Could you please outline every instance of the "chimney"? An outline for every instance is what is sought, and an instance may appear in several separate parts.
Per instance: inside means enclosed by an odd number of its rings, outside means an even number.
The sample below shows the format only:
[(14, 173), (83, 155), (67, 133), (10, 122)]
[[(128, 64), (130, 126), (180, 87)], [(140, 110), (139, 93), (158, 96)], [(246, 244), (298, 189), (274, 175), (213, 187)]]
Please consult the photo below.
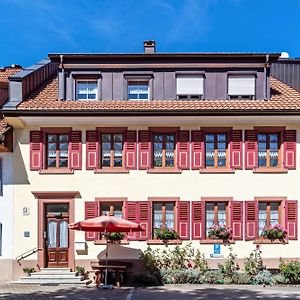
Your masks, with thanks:
[(152, 54), (156, 52), (156, 42), (153, 40), (146, 40), (148, 41), (144, 41), (144, 53), (147, 54)]

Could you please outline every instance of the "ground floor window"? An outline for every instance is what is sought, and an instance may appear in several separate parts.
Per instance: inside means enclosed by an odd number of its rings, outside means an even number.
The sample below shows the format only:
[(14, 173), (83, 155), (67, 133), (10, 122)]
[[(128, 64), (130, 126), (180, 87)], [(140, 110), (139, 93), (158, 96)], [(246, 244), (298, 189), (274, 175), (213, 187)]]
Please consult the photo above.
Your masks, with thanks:
[(171, 230), (175, 230), (175, 203), (173, 202), (154, 202), (153, 205), (153, 232), (155, 232), (155, 229), (160, 228), (167, 228)]
[(227, 225), (227, 203), (225, 202), (206, 202), (205, 205), (206, 226), (206, 237), (208, 237), (208, 233), (210, 229), (213, 225)]
[(264, 227), (266, 227), (274, 225), (279, 223), (280, 221), (280, 202), (259, 202), (258, 205), (258, 222), (259, 236), (263, 231)]

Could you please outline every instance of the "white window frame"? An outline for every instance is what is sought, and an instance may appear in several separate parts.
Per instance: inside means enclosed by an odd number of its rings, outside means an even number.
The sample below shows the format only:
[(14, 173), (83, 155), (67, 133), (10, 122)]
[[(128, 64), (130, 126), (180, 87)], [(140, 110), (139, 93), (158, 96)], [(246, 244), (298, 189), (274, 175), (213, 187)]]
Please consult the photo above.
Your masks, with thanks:
[[(236, 74), (238, 75), (228, 75), (227, 82), (228, 99), (254, 99), (256, 94), (256, 79), (255, 75), (240, 75)], [(232, 88), (231, 86), (230, 88), (230, 80), (235, 79), (241, 82), (240, 83), (235, 83), (236, 86)], [(241, 83), (243, 83), (244, 80), (244, 83), (249, 85), (246, 89), (245, 91), (243, 91), (243, 87)], [(249, 82), (247, 84), (247, 79)], [(248, 87), (249, 90), (247, 90)], [(233, 89), (233, 91), (230, 90)]]
[[(98, 80), (92, 79), (76, 79), (75, 82), (75, 99), (78, 101), (94, 101), (99, 99), (98, 84)], [(96, 88), (95, 99), (89, 99), (87, 98), (83, 99), (79, 99), (78, 96), (78, 85), (80, 82), (93, 83), (97, 84), (96, 85)], [(85, 94), (88, 96), (89, 94), (90, 93)]]
[[(188, 100), (193, 100), (202, 99), (204, 95), (204, 77), (203, 75), (193, 74), (179, 74), (177, 75), (176, 76), (176, 93), (177, 99)], [(196, 81), (198, 81), (199, 79), (199, 86), (195, 85)], [(183, 87), (178, 83), (182, 81), (181, 85), (183, 85)], [(193, 82), (194, 80), (194, 87), (191, 82)], [(189, 87), (192, 90), (188, 91)]]
[[(137, 79), (131, 78), (133, 79), (128, 79), (127, 82), (127, 99), (131, 101), (146, 101), (150, 100), (150, 80), (146, 79)], [(133, 82), (147, 82), (148, 84), (148, 95), (147, 99), (142, 99), (136, 98), (138, 99), (132, 98), (130, 98), (129, 95), (129, 91), (130, 83), (132, 83)]]

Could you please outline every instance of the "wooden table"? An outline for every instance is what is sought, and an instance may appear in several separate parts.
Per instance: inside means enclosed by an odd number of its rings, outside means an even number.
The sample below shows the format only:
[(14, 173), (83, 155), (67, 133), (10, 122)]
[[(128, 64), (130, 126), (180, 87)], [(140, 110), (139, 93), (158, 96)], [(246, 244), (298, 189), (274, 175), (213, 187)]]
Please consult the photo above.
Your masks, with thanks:
[[(124, 265), (114, 265), (109, 264), (107, 267), (108, 272), (115, 272), (116, 274), (116, 283), (117, 287), (119, 287), (121, 286), (120, 273), (124, 272), (126, 268), (126, 266)], [(98, 264), (100, 265), (92, 265), (92, 269), (97, 270), (95, 273), (95, 282), (97, 287), (99, 287), (104, 278), (104, 273), (106, 269), (106, 265), (102, 265)]]

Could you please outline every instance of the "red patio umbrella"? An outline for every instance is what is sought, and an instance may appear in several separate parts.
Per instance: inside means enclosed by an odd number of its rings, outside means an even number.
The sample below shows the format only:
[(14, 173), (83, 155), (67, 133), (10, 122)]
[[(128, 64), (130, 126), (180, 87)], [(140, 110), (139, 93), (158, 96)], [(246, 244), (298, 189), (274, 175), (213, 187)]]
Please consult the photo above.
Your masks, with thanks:
[[(140, 224), (133, 222), (120, 218), (114, 216), (106, 215), (102, 215), (104, 216), (97, 217), (74, 223), (69, 224), (69, 228), (73, 230), (78, 230), (92, 232), (108, 233), (111, 232), (129, 232), (146, 231)], [(106, 247), (106, 268), (105, 283), (105, 287), (107, 287), (107, 276), (108, 254), (108, 241)]]

